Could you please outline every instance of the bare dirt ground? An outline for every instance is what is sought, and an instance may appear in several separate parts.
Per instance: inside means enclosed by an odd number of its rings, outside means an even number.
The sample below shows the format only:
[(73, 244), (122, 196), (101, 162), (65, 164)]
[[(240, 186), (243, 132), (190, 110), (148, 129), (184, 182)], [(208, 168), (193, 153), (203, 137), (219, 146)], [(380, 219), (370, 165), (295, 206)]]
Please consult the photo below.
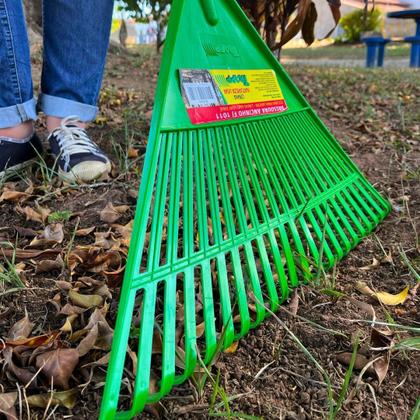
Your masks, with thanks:
[[(289, 67), (292, 77), (346, 150), (370, 180), (392, 202), (393, 212), (377, 230), (316, 284), (300, 287), (275, 318), (270, 318), (240, 341), (236, 350), (218, 357), (204, 386), (197, 385), (201, 376), (178, 387), (159, 403), (148, 407), (142, 416), (154, 418), (207, 418), (214, 416), (229, 418), (301, 419), (328, 418), (338, 403), (337, 418), (408, 419), (414, 412), (420, 393), (419, 333), (420, 327), (418, 287), (420, 268), (419, 242), (420, 190), (420, 73), (410, 69), (369, 71), (358, 69)], [(48, 168), (53, 162), (48, 158), (18, 178), (0, 186), (0, 351), (0, 411), (12, 418), (96, 418), (103, 387), (107, 361), (133, 216), (157, 77), (159, 59), (150, 49), (110, 55), (101, 100), (101, 112), (92, 130), (93, 136), (112, 157), (115, 165), (110, 182), (99, 182), (91, 188), (68, 186), (56, 179)], [(386, 305), (364, 294), (359, 282), (364, 282), (373, 290), (398, 294), (408, 286), (407, 299), (395, 306)], [(353, 350), (357, 342), (358, 353), (347, 386), (343, 386)], [(285, 329), (284, 324), (300, 339), (300, 345)], [(34, 59), (35, 74), (39, 73), (40, 60)], [(124, 393), (131, 393), (128, 380), (124, 385)], [(372, 316), (378, 321), (373, 327)]]

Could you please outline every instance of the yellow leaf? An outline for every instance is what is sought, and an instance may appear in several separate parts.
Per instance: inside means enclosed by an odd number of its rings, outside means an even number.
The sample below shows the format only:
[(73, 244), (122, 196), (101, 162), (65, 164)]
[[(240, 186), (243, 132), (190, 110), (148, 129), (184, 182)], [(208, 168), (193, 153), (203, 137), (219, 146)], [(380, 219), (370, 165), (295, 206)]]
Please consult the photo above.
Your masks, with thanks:
[(224, 353), (234, 353), (236, 352), (238, 347), (239, 341), (234, 341), (236, 342), (232, 342), (234, 343), (226, 349), (225, 348)]
[(395, 295), (387, 292), (376, 292), (371, 289), (366, 283), (358, 281), (355, 287), (363, 294), (376, 299), (382, 303), (386, 305), (395, 306), (405, 302), (408, 295), (409, 288), (408, 286), (403, 290), (399, 293)]
[(390, 305), (395, 306), (404, 303), (408, 295), (409, 288), (408, 286), (405, 288), (399, 293), (395, 295), (385, 292), (377, 292), (376, 295), (377, 299), (381, 302), (386, 305)]

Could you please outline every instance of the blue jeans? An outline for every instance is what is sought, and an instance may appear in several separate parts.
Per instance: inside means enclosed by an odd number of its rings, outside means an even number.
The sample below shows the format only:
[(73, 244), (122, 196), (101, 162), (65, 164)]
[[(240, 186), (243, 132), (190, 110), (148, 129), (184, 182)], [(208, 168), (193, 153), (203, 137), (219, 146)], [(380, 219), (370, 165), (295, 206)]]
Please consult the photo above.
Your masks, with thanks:
[[(93, 120), (97, 112), (97, 101), (102, 81), (104, 67), (109, 41), (113, 9), (113, 0), (43, 0), (43, 34), (44, 48), (41, 90), (38, 99), (38, 107), (47, 115), (63, 118), (72, 115), (77, 115), (84, 123)], [(33, 95), (29, 46), (22, 4), (22, 0), (0, 0), (0, 128), (13, 127), (23, 122), (36, 119), (36, 102)]]

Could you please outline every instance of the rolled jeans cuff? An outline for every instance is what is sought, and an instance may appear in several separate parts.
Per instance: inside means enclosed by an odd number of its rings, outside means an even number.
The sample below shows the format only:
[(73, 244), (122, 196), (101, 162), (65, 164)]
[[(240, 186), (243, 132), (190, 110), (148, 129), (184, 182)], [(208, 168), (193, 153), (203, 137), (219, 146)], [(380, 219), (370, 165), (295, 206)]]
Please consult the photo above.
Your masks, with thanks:
[(36, 103), (34, 98), (30, 99), (30, 100), (23, 103), (7, 107), (0, 107), (0, 128), (7, 128), (14, 127), (26, 121), (32, 120), (36, 120), (37, 117), (36, 112)]
[(97, 107), (79, 102), (59, 97), (49, 95), (41, 93), (38, 99), (38, 105), (40, 110), (46, 115), (61, 118), (65, 118), (71, 116), (76, 116), (83, 122), (89, 122), (94, 120), (98, 111)]

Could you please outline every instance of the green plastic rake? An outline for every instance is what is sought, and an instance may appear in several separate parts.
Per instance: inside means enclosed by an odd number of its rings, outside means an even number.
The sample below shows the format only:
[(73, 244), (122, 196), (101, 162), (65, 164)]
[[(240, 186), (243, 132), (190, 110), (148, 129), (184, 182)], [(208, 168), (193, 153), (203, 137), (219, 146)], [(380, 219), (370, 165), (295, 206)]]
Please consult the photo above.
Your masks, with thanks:
[[(131, 418), (144, 409), (145, 404), (156, 402), (192, 375), (202, 362), (209, 363), (221, 348), (226, 348), (262, 322), (268, 314), (267, 308), (274, 312), (289, 295), (289, 289), (309, 280), (322, 268), (328, 269), (343, 257), (377, 226), (390, 210), (390, 206), (361, 174), (314, 112), (259, 36), (234, 0), (174, 0), (158, 85), (137, 210), (101, 410), (101, 419)], [(128, 343), (137, 353), (137, 363), (126, 362)]]

